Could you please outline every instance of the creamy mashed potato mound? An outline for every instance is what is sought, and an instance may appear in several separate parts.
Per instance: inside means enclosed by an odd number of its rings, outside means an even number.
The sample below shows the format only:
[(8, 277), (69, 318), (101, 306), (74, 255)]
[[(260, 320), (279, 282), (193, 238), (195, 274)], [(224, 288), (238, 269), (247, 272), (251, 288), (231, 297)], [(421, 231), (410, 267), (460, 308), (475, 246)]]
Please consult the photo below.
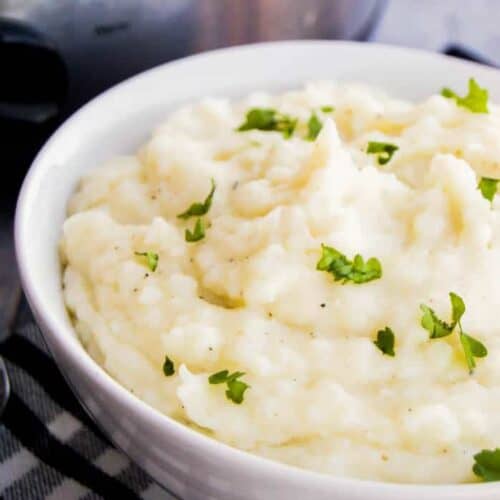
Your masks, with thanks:
[[(449, 483), (473, 481), (473, 454), (500, 445), (500, 196), (488, 202), (477, 188), (480, 177), (500, 178), (500, 109), (490, 103), (488, 114), (474, 113), (437, 94), (417, 104), (398, 100), (363, 85), (318, 82), (280, 95), (255, 93), (242, 100), (207, 99), (174, 112), (135, 156), (116, 158), (89, 172), (70, 201), (61, 244), (64, 271), (64, 296), (81, 341), (95, 360), (115, 379), (154, 408), (225, 443), (256, 454), (312, 470), (343, 476), (412, 483)], [(470, 375), (457, 334), (433, 340), (422, 326), (420, 304), (426, 304), (447, 322), (450, 318), (449, 291), (465, 299), (462, 329), (486, 345), (488, 352)], [(360, 284), (336, 282), (331, 274), (315, 269), (324, 243), (352, 258), (356, 254), (379, 259), (383, 270), (382, 278)], [(294, 135), (287, 139), (278, 131), (237, 131), (249, 109), (272, 108), (298, 119)], [(205, 200), (214, 179), (216, 186), (211, 207), (203, 218), (206, 236), (198, 242), (186, 242), (184, 232), (194, 227), (196, 217), (185, 220), (176, 217), (193, 203)], [(240, 379), (249, 385), (241, 405), (226, 398), (225, 385), (209, 385), (208, 376), (224, 369), (246, 373)], [(389, 326), (395, 334), (395, 357), (385, 355), (373, 344), (378, 330)], [(370, 140), (399, 146), (387, 165), (379, 165), (377, 155), (365, 153)], [(307, 140), (307, 122), (314, 111), (323, 126), (316, 140)], [(157, 252), (158, 266), (154, 273), (136, 252)], [(161, 369), (166, 355), (174, 362), (175, 374), (167, 377)]]

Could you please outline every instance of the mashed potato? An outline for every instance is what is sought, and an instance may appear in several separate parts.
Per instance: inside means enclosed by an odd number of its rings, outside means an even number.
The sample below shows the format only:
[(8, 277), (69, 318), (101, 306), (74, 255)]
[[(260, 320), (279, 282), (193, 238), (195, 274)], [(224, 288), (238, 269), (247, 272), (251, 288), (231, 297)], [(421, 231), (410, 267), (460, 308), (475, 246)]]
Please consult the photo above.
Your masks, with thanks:
[[(398, 482), (437, 483), (474, 481), (473, 454), (500, 445), (500, 196), (487, 200), (477, 186), (481, 177), (500, 179), (500, 109), (489, 103), (489, 113), (475, 113), (438, 94), (418, 104), (393, 99), (369, 87), (320, 82), (280, 95), (257, 93), (237, 102), (211, 98), (174, 112), (136, 156), (116, 158), (87, 175), (71, 200), (61, 240), (65, 299), (82, 343), (107, 372), (142, 400), (164, 413), (233, 446), (286, 463), (331, 474)], [(357, 284), (316, 268), (324, 244), (351, 258), (356, 254), (379, 261), (381, 277)], [(467, 309), (451, 335), (432, 339), (421, 323), (423, 303), (447, 324), (452, 320), (448, 293), (452, 291), (462, 297)], [(250, 109), (275, 109), (289, 129), (237, 131)], [(476, 369), (470, 374), (458, 328), (486, 346), (488, 356), (475, 358)], [(240, 402), (231, 399), (229, 383), (211, 384), (207, 377), (223, 370), (245, 372), (238, 377)], [(387, 327), (395, 334), (394, 356), (386, 354), (375, 343), (377, 332)], [(391, 156), (366, 153), (369, 142), (398, 146)], [(179, 218), (196, 202), (199, 216)], [(216, 188), (208, 200), (212, 178)], [(194, 240), (186, 242), (186, 228)]]

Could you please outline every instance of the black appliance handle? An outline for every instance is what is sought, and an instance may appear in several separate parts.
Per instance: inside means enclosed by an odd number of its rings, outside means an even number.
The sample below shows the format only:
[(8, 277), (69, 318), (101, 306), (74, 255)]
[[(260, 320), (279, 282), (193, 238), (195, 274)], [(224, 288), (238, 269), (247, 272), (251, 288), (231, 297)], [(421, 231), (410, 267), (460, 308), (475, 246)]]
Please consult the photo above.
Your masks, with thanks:
[[(20, 53), (16, 69), (32, 64), (33, 59), (48, 59), (61, 75), (66, 73), (63, 63), (56, 51), (46, 39), (29, 26), (19, 21), (4, 18), (0, 18), (0, 63), (0, 73), (12, 73), (15, 67), (5, 68), (5, 60), (12, 60), (8, 56), (16, 53)], [(46, 95), (37, 97), (20, 95), (13, 97), (11, 88), (15, 87), (15, 83), (6, 83), (4, 78), (4, 83), (0, 82), (0, 120), (17, 122), (29, 125), (41, 125), (56, 117), (61, 111), (61, 94), (52, 96)], [(25, 79), (25, 72), (22, 71), (19, 78)], [(37, 79), (33, 78), (33, 85), (37, 85)]]

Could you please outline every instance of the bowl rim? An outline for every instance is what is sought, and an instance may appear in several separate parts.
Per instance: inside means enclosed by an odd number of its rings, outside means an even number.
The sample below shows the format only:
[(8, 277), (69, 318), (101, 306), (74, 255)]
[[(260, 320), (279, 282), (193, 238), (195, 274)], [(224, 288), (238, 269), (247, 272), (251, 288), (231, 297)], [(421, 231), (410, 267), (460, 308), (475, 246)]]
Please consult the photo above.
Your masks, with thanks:
[(43, 283), (36, 282), (31, 275), (31, 267), (26, 251), (30, 243), (28, 213), (34, 203), (34, 199), (43, 178), (50, 173), (51, 165), (45, 158), (66, 133), (66, 129), (91, 109), (101, 105), (107, 98), (135, 82), (161, 72), (164, 68), (189, 64), (195, 61), (209, 59), (215, 55), (226, 53), (240, 53), (280, 46), (292, 51), (305, 46), (357, 47), (367, 51), (381, 52), (388, 51), (402, 55), (432, 58), (448, 63), (452, 60), (457, 64), (474, 69), (480, 68), (482, 72), (488, 71), (499, 75), (499, 71), (480, 64), (441, 54), (418, 49), (395, 46), (387, 44), (329, 40), (286, 40), (273, 42), (264, 42), (227, 47), (196, 54), (161, 64), (124, 80), (93, 98), (60, 124), (36, 155), (23, 182), (16, 205), (14, 227), (15, 251), (21, 281), (25, 295), (38, 323), (43, 325), (42, 334), (54, 343), (70, 363), (78, 365), (87, 376), (91, 383), (120, 406), (135, 409), (144, 417), (142, 424), (149, 420), (172, 434), (187, 447), (196, 447), (199, 452), (220, 460), (231, 461), (235, 467), (251, 468), (256, 474), (272, 474), (277, 480), (294, 478), (299, 483), (319, 483), (332, 490), (339, 487), (358, 492), (377, 490), (388, 494), (420, 493), (424, 495), (432, 494), (435, 500), (460, 493), (471, 499), (473, 494), (489, 495), (500, 493), (500, 483), (449, 483), (443, 484), (399, 483), (330, 475), (276, 461), (233, 447), (194, 430), (153, 408), (126, 389), (93, 360), (87, 352), (82, 356), (82, 347), (71, 341), (72, 332), (57, 314), (47, 309), (43, 294)]

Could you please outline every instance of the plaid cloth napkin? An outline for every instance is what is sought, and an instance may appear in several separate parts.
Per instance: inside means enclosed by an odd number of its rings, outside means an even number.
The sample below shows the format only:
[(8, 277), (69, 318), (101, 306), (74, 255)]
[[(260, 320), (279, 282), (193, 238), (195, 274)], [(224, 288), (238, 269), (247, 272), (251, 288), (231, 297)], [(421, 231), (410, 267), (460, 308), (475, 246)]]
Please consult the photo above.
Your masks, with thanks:
[(55, 500), (115, 498), (121, 500), (142, 498), (147, 500), (172, 499), (176, 498), (158, 485), (123, 454), (114, 448), (84, 411), (64, 380), (46, 348), (42, 338), (25, 301), (20, 306), (11, 336), (0, 345), (0, 355), (4, 358), (11, 384), (11, 394), (4, 413), (0, 417), (0, 497), (9, 500), (45, 498)]

